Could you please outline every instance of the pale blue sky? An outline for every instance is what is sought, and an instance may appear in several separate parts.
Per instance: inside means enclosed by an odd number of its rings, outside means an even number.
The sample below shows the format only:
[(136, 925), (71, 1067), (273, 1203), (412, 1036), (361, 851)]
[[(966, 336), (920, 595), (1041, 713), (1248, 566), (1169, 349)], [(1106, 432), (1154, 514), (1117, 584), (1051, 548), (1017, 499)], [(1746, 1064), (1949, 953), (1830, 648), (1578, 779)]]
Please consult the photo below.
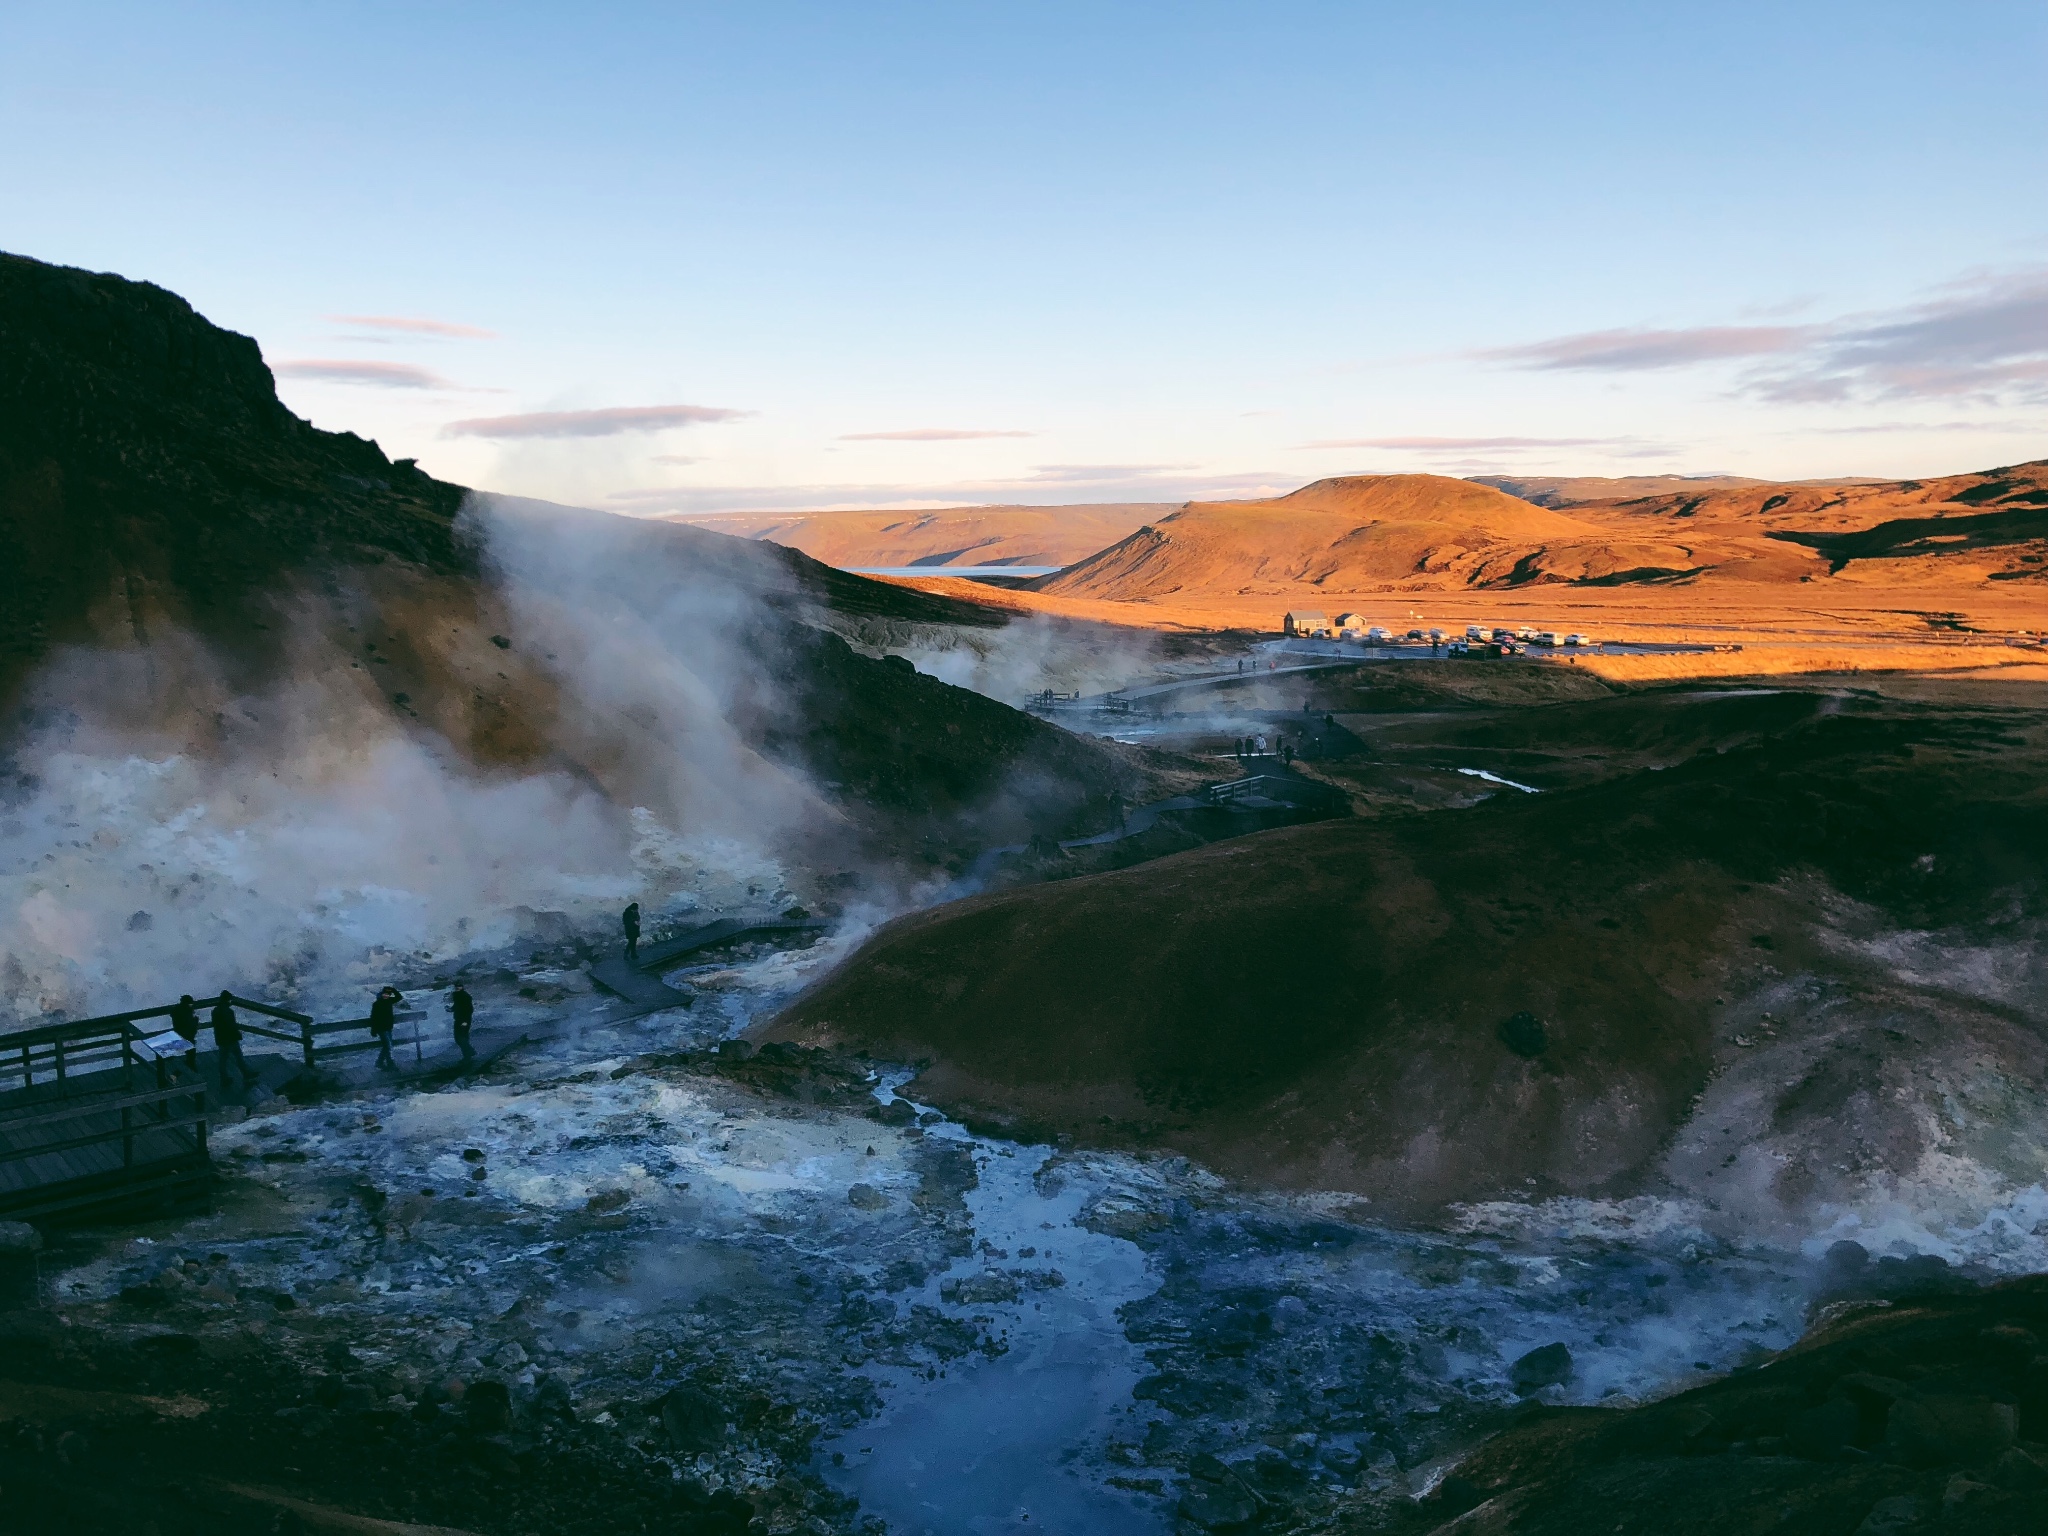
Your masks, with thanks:
[(1345, 470), (1927, 474), (2048, 455), (2048, 15), (2040, 3), (1243, 5), (48, 4), (14, 0), (0, 11), (0, 248), (160, 282), (262, 344), (293, 407), (468, 483), (625, 509), (1152, 499), (1285, 488)]

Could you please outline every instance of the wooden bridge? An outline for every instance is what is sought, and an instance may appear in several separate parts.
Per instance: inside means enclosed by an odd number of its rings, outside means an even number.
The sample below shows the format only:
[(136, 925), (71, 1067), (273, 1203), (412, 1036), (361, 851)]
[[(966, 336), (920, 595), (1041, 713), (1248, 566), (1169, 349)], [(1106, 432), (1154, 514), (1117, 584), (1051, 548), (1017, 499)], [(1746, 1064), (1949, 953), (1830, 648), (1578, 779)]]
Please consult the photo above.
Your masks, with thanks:
[[(165, 1005), (0, 1034), (0, 1219), (50, 1224), (108, 1218), (172, 1207), (201, 1197), (213, 1179), (206, 1130), (225, 1103), (225, 1094), (187, 1060), (184, 1046), (159, 1052), (166, 1026), (142, 1028), (147, 1021), (168, 1021), (174, 1005)], [(320, 1023), (303, 1014), (230, 993), (244, 1035), (282, 1044), (294, 1074), (377, 1045), (364, 1019)], [(219, 994), (201, 1004), (201, 1031), (209, 1029), (204, 1010)], [(423, 1015), (409, 1009), (398, 1018), (415, 1021)]]

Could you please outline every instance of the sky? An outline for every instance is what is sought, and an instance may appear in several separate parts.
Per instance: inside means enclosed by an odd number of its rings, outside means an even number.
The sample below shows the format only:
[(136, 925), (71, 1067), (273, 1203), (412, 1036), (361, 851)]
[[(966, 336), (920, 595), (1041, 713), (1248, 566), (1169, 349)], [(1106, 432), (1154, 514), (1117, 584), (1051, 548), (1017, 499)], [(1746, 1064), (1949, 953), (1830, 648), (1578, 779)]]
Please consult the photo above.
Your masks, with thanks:
[(2029, 3), (1294, 3), (728, 4), (9, 2), (0, 9), (0, 249), (159, 283), (260, 344), (292, 409), (463, 484), (630, 512), (1152, 500), (1268, 494), (1337, 473), (1934, 475), (2048, 456), (2048, 7)]

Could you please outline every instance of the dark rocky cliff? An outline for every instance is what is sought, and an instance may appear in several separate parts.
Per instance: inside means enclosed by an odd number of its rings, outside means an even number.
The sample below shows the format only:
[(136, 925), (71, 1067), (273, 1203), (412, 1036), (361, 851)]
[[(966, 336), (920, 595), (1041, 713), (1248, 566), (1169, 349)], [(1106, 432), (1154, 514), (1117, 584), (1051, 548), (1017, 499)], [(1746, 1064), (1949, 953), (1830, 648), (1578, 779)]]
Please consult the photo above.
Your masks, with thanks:
[(150, 284), (0, 254), (0, 688), (8, 687), (49, 643), (80, 635), (94, 612), (142, 614), (151, 596), (203, 625), (225, 615), (277, 573), (324, 557), (355, 561), (391, 555), (445, 571), (469, 561), (454, 528), (464, 490), (386, 457), (373, 441), (317, 429), (284, 408), (254, 340), (212, 325), (176, 295)]

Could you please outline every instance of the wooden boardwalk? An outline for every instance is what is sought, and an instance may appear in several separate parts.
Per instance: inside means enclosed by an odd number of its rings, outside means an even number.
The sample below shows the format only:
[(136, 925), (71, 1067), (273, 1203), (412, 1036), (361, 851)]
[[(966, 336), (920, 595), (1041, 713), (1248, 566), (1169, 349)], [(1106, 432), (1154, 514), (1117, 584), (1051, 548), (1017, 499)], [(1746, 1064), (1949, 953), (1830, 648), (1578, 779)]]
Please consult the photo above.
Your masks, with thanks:
[(0, 1037), (0, 1146), (0, 1219), (50, 1221), (82, 1218), (133, 1203), (158, 1204), (193, 1194), (211, 1180), (205, 1133), (210, 1113), (206, 1084), (180, 1062), (166, 1060), (149, 1049), (137, 1024), (168, 1009), (48, 1026)]
[(680, 932), (664, 940), (641, 944), (636, 960), (628, 961), (621, 953), (589, 966), (589, 975), (597, 985), (632, 1004), (638, 1013), (690, 1006), (693, 998), (664, 984), (660, 973), (692, 954), (756, 937), (779, 937), (820, 932), (828, 925), (813, 919), (764, 919), (726, 918)]

